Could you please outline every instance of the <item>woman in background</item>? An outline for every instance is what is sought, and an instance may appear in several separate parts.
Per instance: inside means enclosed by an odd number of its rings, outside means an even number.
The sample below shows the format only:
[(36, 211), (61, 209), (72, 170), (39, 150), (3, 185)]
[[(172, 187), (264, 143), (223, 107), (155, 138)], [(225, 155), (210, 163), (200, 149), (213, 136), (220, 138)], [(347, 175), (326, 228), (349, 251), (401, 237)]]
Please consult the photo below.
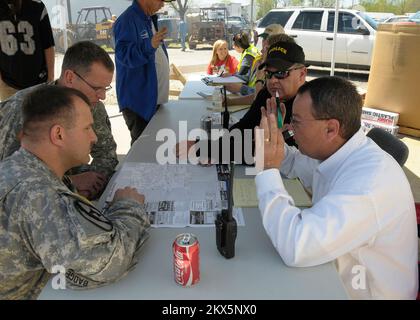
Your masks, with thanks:
[(261, 59), (261, 54), (257, 48), (252, 44), (250, 43), (248, 34), (242, 32), (233, 36), (233, 47), (241, 56), (237, 68), (236, 76), (244, 81), (243, 85), (239, 83), (229, 84), (226, 87), (226, 89), (233, 93), (239, 93), (242, 95), (247, 95), (251, 94), (255, 92), (255, 73), (253, 76), (252, 72), (253, 68), (255, 70), (256, 63)]
[(229, 54), (227, 46), (227, 42), (224, 40), (217, 40), (213, 46), (213, 51), (212, 58), (208, 66), (207, 73), (208, 75), (218, 74), (222, 73), (228, 75), (235, 73), (237, 68), (238, 63), (237, 59)]

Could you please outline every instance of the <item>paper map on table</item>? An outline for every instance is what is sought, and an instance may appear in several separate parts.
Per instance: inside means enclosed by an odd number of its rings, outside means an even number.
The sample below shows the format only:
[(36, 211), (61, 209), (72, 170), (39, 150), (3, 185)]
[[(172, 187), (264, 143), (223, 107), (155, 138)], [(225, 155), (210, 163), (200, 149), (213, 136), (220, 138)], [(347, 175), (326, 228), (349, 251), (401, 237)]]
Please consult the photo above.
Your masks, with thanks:
[[(145, 208), (155, 227), (183, 227), (188, 225), (193, 226), (211, 226), (215, 224), (208, 224), (209, 217), (218, 213), (227, 206), (226, 187), (225, 181), (219, 181), (217, 166), (204, 167), (187, 164), (162, 165), (151, 163), (126, 162), (124, 163), (112, 185), (107, 198), (108, 204), (113, 198), (116, 190), (128, 186), (136, 188), (139, 192), (145, 195)], [(243, 221), (242, 212), (237, 211), (239, 221)], [(204, 221), (204, 224), (191, 223), (195, 221)]]
[[(171, 227), (173, 228), (189, 226), (190, 227), (213, 227), (216, 215), (221, 212), (211, 211), (200, 211), (178, 212), (156, 211), (152, 211), (147, 213), (152, 227), (158, 228), (159, 227)], [(241, 208), (233, 208), (233, 216), (236, 221), (238, 226), (244, 226), (245, 224)]]

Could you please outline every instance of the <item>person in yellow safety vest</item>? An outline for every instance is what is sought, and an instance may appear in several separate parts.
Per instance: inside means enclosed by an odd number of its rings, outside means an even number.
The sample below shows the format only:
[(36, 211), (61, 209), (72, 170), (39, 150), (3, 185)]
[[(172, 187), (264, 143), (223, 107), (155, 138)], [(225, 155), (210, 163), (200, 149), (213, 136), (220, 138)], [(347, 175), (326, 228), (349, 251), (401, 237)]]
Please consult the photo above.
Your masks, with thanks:
[(263, 39), (262, 45), (263, 45), (261, 52), (261, 57), (256, 63), (254, 67), (251, 71), (251, 78), (254, 83), (254, 89), (244, 85), (240, 87), (241, 96), (227, 97), (227, 103), (229, 106), (238, 105), (251, 105), (258, 94), (264, 87), (266, 78), (264, 70), (259, 70), (259, 66), (263, 63), (266, 57), (268, 48), (272, 45), (277, 42), (286, 42), (295, 43), (294, 39), (290, 37), (284, 33), (269, 33), (268, 32), (269, 36), (260, 35)]
[[(258, 70), (258, 66), (263, 62), (264, 58), (264, 50), (267, 46), (268, 49), (267, 38), (272, 35), (284, 34), (284, 28), (279, 24), (269, 24), (264, 30), (261, 34), (257, 35), (258, 38), (262, 38), (262, 52), (254, 59), (251, 70), (250, 70), (248, 83), (243, 85), (235, 84), (229, 86), (228, 90), (232, 92), (240, 92), (242, 96), (237, 98), (228, 99), (228, 103), (231, 103), (232, 105), (241, 104), (251, 104), (257, 93), (263, 86), (265, 82), (260, 79), (264, 76), (264, 71)], [(262, 83), (257, 89), (257, 82), (262, 82)], [(249, 98), (242, 99), (246, 97)]]
[(114, 13), (111, 17), (111, 19), (106, 20), (112, 24), (116, 21), (117, 17)]
[[(254, 45), (250, 43), (249, 37), (247, 33), (242, 32), (233, 36), (233, 47), (235, 51), (241, 54), (241, 55), (235, 76), (236, 76), (244, 80), (246, 85), (249, 87), (250, 79), (252, 83), (251, 75), (251, 71), (255, 66), (256, 62), (259, 60), (261, 55), (259, 51)], [(234, 84), (226, 88), (232, 92), (239, 92), (241, 85)], [(255, 81), (254, 84), (255, 87)]]
[(264, 71), (258, 69), (259, 65), (262, 64), (265, 58), (266, 52), (269, 46), (268, 43), (268, 37), (272, 35), (285, 34), (283, 27), (279, 24), (269, 24), (262, 33), (257, 36), (262, 39), (262, 50), (260, 55), (258, 59), (255, 59), (255, 62), (251, 71), (250, 79), (248, 85), (250, 88), (255, 88), (257, 80), (264, 77)]

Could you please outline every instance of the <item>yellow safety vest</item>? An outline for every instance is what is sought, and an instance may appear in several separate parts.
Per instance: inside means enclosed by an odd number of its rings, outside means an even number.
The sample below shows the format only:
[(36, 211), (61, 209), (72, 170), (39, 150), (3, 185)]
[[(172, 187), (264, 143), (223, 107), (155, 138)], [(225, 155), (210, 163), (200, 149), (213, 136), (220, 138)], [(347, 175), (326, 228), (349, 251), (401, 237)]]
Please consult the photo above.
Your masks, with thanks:
[[(238, 64), (237, 71), (239, 71), (241, 67), (243, 59), (247, 55), (254, 57), (254, 59), (251, 68), (251, 72), (255, 69), (255, 65), (257, 61), (261, 58), (261, 54), (257, 48), (253, 45), (252, 44), (245, 50), (244, 50), (241, 56)], [(254, 72), (253, 80), (252, 77), (252, 73), (249, 81), (247, 85), (251, 87), (255, 87), (256, 76), (256, 72)]]
[(260, 55), (255, 58), (253, 63), (248, 84), (248, 86), (254, 88), (256, 84), (257, 76), (257, 62), (258, 62), (262, 59), (262, 55)]

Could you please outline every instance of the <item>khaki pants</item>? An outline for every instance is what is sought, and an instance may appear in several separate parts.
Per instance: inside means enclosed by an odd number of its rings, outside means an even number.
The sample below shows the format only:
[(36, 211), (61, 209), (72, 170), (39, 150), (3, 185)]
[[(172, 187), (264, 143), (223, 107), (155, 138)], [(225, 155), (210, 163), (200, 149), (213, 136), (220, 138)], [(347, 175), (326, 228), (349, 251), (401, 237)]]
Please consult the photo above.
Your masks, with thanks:
[(0, 101), (2, 101), (6, 100), (17, 92), (18, 90), (11, 87), (4, 83), (0, 75)]

